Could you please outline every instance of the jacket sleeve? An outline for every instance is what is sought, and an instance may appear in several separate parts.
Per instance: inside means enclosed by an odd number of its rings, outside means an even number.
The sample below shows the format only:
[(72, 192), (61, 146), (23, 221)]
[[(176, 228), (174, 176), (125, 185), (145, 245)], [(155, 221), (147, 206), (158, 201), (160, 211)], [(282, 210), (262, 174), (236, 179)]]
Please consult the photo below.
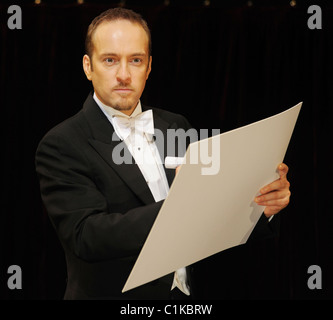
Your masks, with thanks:
[(89, 170), (89, 160), (81, 149), (65, 136), (53, 133), (46, 135), (39, 145), (36, 154), (36, 169), (40, 182), (41, 195), (49, 216), (65, 249), (70, 251), (80, 258), (87, 261), (98, 261), (115, 258), (120, 258), (138, 254), (142, 247), (146, 238), (161, 207), (162, 201), (143, 206), (139, 206), (126, 212), (109, 212), (105, 196), (99, 191)]
[(258, 240), (262, 240), (275, 237), (276, 236), (278, 236), (280, 228), (280, 218), (279, 214), (273, 216), (272, 220), (270, 222), (268, 219), (263, 213), (257, 223), (250, 236), (248, 240), (248, 242), (250, 242)]

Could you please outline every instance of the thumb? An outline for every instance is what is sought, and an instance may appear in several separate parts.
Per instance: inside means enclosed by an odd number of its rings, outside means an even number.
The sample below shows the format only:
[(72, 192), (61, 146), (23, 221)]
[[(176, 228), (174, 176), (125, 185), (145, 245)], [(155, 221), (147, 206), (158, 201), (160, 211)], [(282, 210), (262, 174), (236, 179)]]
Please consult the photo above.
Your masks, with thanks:
[(282, 163), (280, 165), (279, 163), (278, 169), (280, 177), (280, 179), (286, 179), (287, 174), (289, 170), (289, 168), (286, 164)]

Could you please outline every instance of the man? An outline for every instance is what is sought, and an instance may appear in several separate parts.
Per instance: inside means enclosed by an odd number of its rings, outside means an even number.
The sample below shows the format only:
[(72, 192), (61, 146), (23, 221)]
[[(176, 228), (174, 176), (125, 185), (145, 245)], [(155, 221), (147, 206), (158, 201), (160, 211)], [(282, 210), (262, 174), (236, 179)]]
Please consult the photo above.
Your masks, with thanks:
[[(118, 8), (106, 11), (94, 19), (88, 29), (86, 41), (86, 53), (83, 58), (83, 67), (88, 80), (92, 81), (94, 92), (89, 95), (80, 112), (51, 130), (41, 141), (36, 154), (36, 167), (40, 180), (42, 198), (65, 252), (68, 277), (65, 299), (167, 299), (177, 296), (186, 297), (192, 294), (191, 274), (183, 268), (176, 272), (124, 293), (121, 291), (167, 194), (175, 174), (174, 170), (166, 169), (161, 160), (162, 151), (153, 138), (154, 128), (166, 134), (169, 128), (189, 130), (191, 126), (183, 116), (158, 109), (141, 106), (140, 98), (150, 73), (152, 64), (150, 32), (145, 21), (137, 14), (129, 10)], [(261, 199), (257, 199), (258, 204), (267, 206), (259, 228), (269, 233), (267, 218), (277, 213), (289, 203), (289, 184), (286, 178), (288, 168), (283, 164), (280, 171), (281, 178), (269, 185), (262, 193)], [(117, 163), (114, 151), (120, 146), (131, 155), (132, 163)]]

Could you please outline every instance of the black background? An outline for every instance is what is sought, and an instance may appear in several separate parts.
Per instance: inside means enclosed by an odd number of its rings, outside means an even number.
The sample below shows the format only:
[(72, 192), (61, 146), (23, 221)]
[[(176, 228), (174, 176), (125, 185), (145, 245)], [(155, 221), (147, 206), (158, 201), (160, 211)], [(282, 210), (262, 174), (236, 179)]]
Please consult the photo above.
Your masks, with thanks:
[[(220, 288), (209, 294), (217, 299), (333, 299), (333, 287), (332, 182), (333, 158), (332, 154), (333, 62), (333, 3), (318, 1), (296, 1), (296, 6), (291, 6), (289, 1), (210, 1), (210, 5), (204, 5), (204, 1), (124, 1), (125, 6), (141, 13), (151, 27), (153, 42), (153, 60), (152, 71), (142, 98), (145, 104), (184, 114), (196, 128), (219, 128), (223, 132), (275, 114), (303, 101), (303, 106), (285, 160), (290, 168), (291, 203), (281, 214), (281, 230), (278, 238), (228, 250), (220, 257), (211, 257), (211, 272), (215, 272)], [(92, 87), (82, 71), (83, 44), (87, 28), (92, 19), (101, 12), (118, 4), (93, 3), (77, 4), (68, 1), (44, 1), (39, 5), (16, 2), (22, 8), (22, 30), (10, 30), (7, 25), (9, 3), (0, 3), (0, 106), (3, 168), (2, 179), (0, 230), (0, 299), (62, 299), (65, 286), (66, 270), (63, 253), (57, 238), (43, 209), (34, 167), (34, 153), (41, 138), (52, 127), (78, 111)], [(23, 289), (18, 290), (7, 289), (8, 267), (15, 264), (22, 268)], [(309, 30), (307, 23), (311, 14), (306, 12), (310, 4), (320, 5), (322, 12), (322, 30)], [(310, 290), (307, 285), (308, 269), (312, 265), (319, 265), (322, 270), (322, 290)]]

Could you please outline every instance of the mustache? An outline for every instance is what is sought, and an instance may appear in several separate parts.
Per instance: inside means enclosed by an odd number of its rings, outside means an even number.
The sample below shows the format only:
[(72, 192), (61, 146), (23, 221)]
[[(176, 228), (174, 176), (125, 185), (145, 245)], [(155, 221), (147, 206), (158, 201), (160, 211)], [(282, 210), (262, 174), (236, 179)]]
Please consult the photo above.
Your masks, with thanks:
[(120, 83), (114, 87), (113, 86), (113, 90), (122, 89), (128, 89), (133, 90), (133, 88), (129, 85), (124, 83)]

